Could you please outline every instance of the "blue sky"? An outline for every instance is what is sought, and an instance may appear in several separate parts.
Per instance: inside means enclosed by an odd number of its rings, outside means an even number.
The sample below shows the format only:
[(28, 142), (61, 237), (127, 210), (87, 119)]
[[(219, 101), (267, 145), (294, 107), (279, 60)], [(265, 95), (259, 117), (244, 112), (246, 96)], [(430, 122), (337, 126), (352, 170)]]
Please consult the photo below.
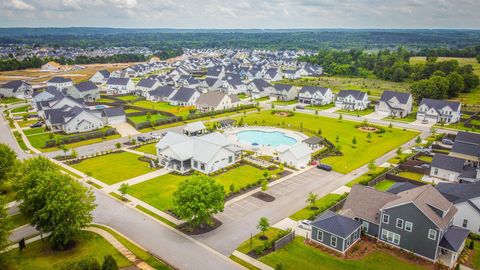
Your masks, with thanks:
[(365, 0), (267, 0), (261, 1), (249, 0), (87, 0), (0, 0), (0, 27), (22, 26), (27, 27), (57, 27), (80, 26), (143, 28), (476, 28), (480, 28), (480, 0)]

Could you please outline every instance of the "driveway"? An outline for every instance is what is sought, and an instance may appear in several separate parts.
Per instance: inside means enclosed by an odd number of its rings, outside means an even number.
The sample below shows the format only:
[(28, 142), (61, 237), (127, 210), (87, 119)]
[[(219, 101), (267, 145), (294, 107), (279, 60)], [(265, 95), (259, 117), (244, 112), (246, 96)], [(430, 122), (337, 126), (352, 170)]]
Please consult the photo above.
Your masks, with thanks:
[(224, 225), (211, 232), (194, 237), (225, 255), (230, 255), (236, 248), (240, 244), (252, 234), (258, 233), (256, 226), (261, 217), (267, 217), (272, 225), (287, 217), (305, 206), (307, 194), (311, 192), (317, 193), (320, 197), (332, 192), (345, 183), (341, 174), (334, 172), (326, 172), (314, 168), (294, 176), (289, 179), (272, 186), (265, 192), (277, 198), (272, 202), (265, 202), (250, 196), (226, 206), (223, 212), (216, 216)]
[(123, 137), (133, 136), (139, 134), (141, 133), (138, 131), (132, 126), (130, 124), (125, 122), (126, 123), (116, 124), (111, 126), (117, 130), (117, 132)]

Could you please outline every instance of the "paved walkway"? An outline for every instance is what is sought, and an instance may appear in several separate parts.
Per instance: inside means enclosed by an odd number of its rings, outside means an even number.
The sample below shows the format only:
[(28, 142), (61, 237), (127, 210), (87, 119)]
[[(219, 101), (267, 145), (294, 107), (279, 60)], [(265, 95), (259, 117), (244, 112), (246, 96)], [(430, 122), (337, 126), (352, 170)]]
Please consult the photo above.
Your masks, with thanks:
[(345, 193), (349, 193), (351, 188), (347, 186), (344, 185), (333, 191), (331, 193), (335, 194), (342, 195)]
[(154, 270), (154, 268), (145, 262), (140, 259), (111, 234), (108, 232), (100, 228), (96, 227), (87, 227), (86, 230), (100, 235), (106, 240), (115, 248), (125, 257), (136, 266), (140, 269), (145, 270)]
[(275, 269), (251, 257), (236, 250), (231, 254), (238, 258), (242, 259), (242, 260), (247, 262), (252, 265), (262, 270), (273, 270)]
[(41, 151), (38, 150), (30, 144), (30, 142), (27, 137), (24, 133), (22, 129), (18, 124), (17, 121), (14, 121), (14, 125), (17, 130), (20, 134), (25, 144), (32, 152), (37, 154), (41, 154)]
[(117, 124), (112, 125), (112, 127), (116, 129), (117, 131), (121, 136), (121, 137), (125, 137), (132, 136), (140, 134), (140, 132), (138, 131), (132, 126), (128, 123), (126, 121), (125, 123)]
[(131, 186), (137, 184), (144, 182), (149, 180), (169, 173), (169, 172), (171, 172), (166, 169), (161, 169), (145, 174), (117, 183), (114, 184), (103, 188), (102, 190), (106, 192), (107, 193), (109, 193), (113, 191), (118, 191), (118, 190), (122, 184), (127, 184)]
[(143, 152), (137, 151), (133, 149), (125, 147), (123, 148), (122, 149), (122, 150), (128, 152), (139, 155), (148, 157), (153, 159), (157, 159), (158, 157), (158, 156), (150, 154)]
[(301, 228), (298, 226), (298, 222), (287, 217), (287, 218), (284, 219), (273, 225), (271, 226), (282, 230), (290, 229), (289, 228), (295, 231), (295, 235), (297, 236), (301, 236), (307, 238), (311, 234), (310, 230), (308, 230)]

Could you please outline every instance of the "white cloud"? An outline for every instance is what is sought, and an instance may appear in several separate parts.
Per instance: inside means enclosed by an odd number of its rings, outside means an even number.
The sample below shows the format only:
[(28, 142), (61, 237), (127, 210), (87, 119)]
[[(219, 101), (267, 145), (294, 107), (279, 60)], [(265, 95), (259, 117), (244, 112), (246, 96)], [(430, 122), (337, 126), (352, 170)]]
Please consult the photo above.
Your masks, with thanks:
[(6, 8), (9, 8), (19, 10), (34, 10), (35, 8), (30, 4), (23, 2), (25, 1), (19, 0), (9, 0), (11, 1), (7, 1), (4, 3)]

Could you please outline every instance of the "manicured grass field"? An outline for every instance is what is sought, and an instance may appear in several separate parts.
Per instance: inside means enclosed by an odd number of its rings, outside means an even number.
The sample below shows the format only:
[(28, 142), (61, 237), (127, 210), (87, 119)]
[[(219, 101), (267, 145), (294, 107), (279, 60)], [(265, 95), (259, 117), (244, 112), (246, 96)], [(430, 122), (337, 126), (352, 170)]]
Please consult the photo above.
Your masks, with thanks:
[(133, 109), (126, 109), (125, 111), (126, 115), (128, 113), (132, 113), (139, 112), (139, 110)]
[(133, 104), (135, 106), (144, 108), (148, 109), (152, 109), (156, 110), (169, 112), (174, 114), (178, 116), (185, 116), (189, 114), (189, 110), (194, 108), (195, 107), (191, 107), (173, 106), (166, 102), (155, 102), (144, 100), (140, 101), (138, 101)]
[(13, 97), (8, 97), (6, 98), (1, 98), (0, 101), (1, 104), (9, 104), (19, 102), (24, 100)]
[(415, 121), (416, 121), (416, 114), (418, 109), (419, 108), (415, 107), (412, 112), (407, 117), (401, 118), (394, 118), (390, 116), (385, 118), (382, 119), (385, 120), (386, 120), (398, 122), (411, 123)]
[(146, 153), (150, 154), (155, 155), (157, 154), (155, 146), (156, 145), (156, 141), (155, 143), (147, 144), (141, 146), (133, 150)]
[(331, 104), (321, 105), (323, 106), (315, 105), (309, 105), (305, 107), (305, 109), (314, 110), (324, 110), (329, 109), (335, 107), (335, 104), (333, 103), (329, 103)]
[(39, 134), (37, 133), (42, 133), (46, 132), (44, 127), (39, 127), (37, 128), (24, 129), (23, 132), (23, 133), (28, 136), (30, 135)]
[(375, 185), (374, 188), (380, 191), (385, 191), (387, 190), (397, 182), (390, 180), (383, 180)]
[(76, 241), (76, 245), (73, 249), (66, 251), (53, 251), (47, 241), (40, 240), (30, 244), (27, 244), (27, 248), (21, 253), (16, 249), (10, 251), (1, 255), (5, 260), (8, 269), (23, 270), (28, 270), (32, 269), (39, 270), (72, 269), (71, 265), (78, 262), (83, 259), (92, 258), (96, 259), (101, 265), (105, 255), (112, 255), (116, 261), (119, 267), (125, 267), (133, 265), (104, 239), (95, 233), (83, 232)]
[(133, 95), (128, 95), (124, 96), (118, 96), (117, 98), (124, 101), (129, 101), (138, 99), (140, 97)]
[(22, 127), (26, 127), (30, 126), (35, 123), (39, 121), (35, 119), (31, 119), (33, 120), (22, 120), (18, 121), (19, 126)]
[[(131, 195), (163, 211), (167, 210), (172, 208), (172, 198), (173, 194), (177, 189), (178, 185), (190, 176), (185, 176), (170, 174), (168, 174), (131, 186), (128, 192)], [(247, 164), (242, 166), (236, 167), (226, 172), (213, 177), (216, 181), (218, 183), (224, 186), (226, 192), (228, 193), (230, 185), (233, 183), (236, 191), (248, 184), (252, 184), (263, 178), (263, 171)], [(270, 175), (277, 171), (269, 171)]]
[(27, 112), (28, 110), (29, 107), (30, 109), (30, 105), (26, 105), (24, 106), (18, 107), (14, 109), (11, 110), (12, 113), (14, 113)]
[(137, 123), (141, 123), (150, 121), (154, 120), (153, 121), (161, 119), (166, 118), (166, 116), (159, 114), (152, 114), (151, 116), (150, 114), (150, 119), (147, 119), (147, 115), (135, 116), (131, 116), (127, 118), (131, 119), (133, 122)]
[[(336, 194), (327, 194), (327, 195), (317, 200), (315, 206), (320, 209), (327, 209), (339, 201), (338, 200), (343, 196)], [(309, 218), (309, 217), (316, 211), (311, 209), (309, 205), (306, 206), (306, 207), (300, 210), (294, 214), (290, 216), (290, 218), (297, 221), (300, 220), (304, 220)]]
[(424, 175), (419, 173), (411, 172), (403, 171), (405, 172), (400, 172), (398, 175), (403, 177), (418, 181), (420, 181)]
[(399, 162), (403, 159), (407, 158), (408, 157), (413, 154), (407, 154), (401, 153), (400, 155), (396, 155), (396, 156), (388, 160), (388, 163), (393, 164), (399, 164)]
[(104, 98), (99, 98), (101, 99), (97, 99), (96, 102), (107, 103), (113, 103), (114, 101), (115, 100)]
[(109, 185), (113, 184), (135, 177), (154, 171), (152, 170), (147, 162), (140, 161), (137, 159), (141, 156), (128, 152), (117, 153), (109, 154), (93, 158), (86, 159), (76, 164), (71, 164), (72, 167), (85, 173), (90, 172), (93, 177)]
[(378, 175), (382, 173), (386, 169), (382, 167), (378, 167), (373, 170), (369, 171), (366, 173), (358, 177), (346, 184), (346, 186), (351, 187), (364, 181), (371, 180), (373, 180), (373, 175)]
[(424, 268), (408, 262), (386, 253), (382, 251), (375, 251), (358, 260), (346, 260), (342, 258), (335, 257), (303, 243), (304, 238), (300, 237), (296, 237), (294, 241), (288, 244), (281, 249), (260, 258), (259, 260), (273, 267), (280, 263), (283, 265), (284, 269), (305, 269), (328, 270), (332, 269), (339, 270), (354, 270), (358, 269), (367, 270), (402, 270), (406, 269), (413, 270), (419, 270)]
[[(252, 239), (252, 244), (249, 243), (251, 243), (250, 239), (249, 239), (245, 241), (237, 247), (237, 250), (245, 254), (249, 253), (252, 250), (259, 246), (262, 246), (265, 241), (260, 239), (260, 236), (262, 236), (262, 233), (257, 233), (259, 234), (254, 235)], [(280, 231), (281, 230), (273, 227), (270, 227), (265, 233), (265, 237), (266, 235), (269, 239), (273, 239), (276, 235), (277, 236)]]
[[(347, 173), (367, 163), (371, 160), (375, 159), (407, 142), (417, 136), (419, 133), (415, 131), (392, 128), (385, 127), (386, 132), (382, 134), (371, 133), (372, 138), (370, 143), (367, 140), (367, 133), (362, 131), (354, 126), (360, 123), (356, 122), (336, 119), (306, 114), (298, 113), (291, 117), (281, 117), (271, 114), (271, 111), (263, 111), (258, 113), (253, 113), (243, 116), (244, 122), (250, 125), (263, 125), (276, 126), (289, 129), (301, 130), (300, 126), (307, 128), (312, 132), (316, 132), (321, 129), (322, 135), (336, 145), (336, 137), (339, 136), (339, 144), (344, 155), (337, 157), (329, 157), (321, 160), (323, 162), (332, 165), (335, 171), (342, 173)], [(351, 144), (354, 136), (357, 142), (356, 145)], [(315, 135), (304, 130), (302, 131), (308, 135)], [(242, 117), (235, 117), (238, 120)]]
[(298, 103), (298, 100), (291, 100), (289, 101), (274, 101), (273, 104), (280, 105), (292, 105)]
[(337, 110), (336, 113), (343, 114), (353, 115), (357, 116), (364, 116), (372, 113), (375, 112), (375, 108), (373, 107), (368, 107), (367, 109), (359, 111), (355, 111), (341, 110)]
[(431, 163), (433, 159), (433, 157), (429, 156), (419, 156), (417, 159), (427, 162)]

